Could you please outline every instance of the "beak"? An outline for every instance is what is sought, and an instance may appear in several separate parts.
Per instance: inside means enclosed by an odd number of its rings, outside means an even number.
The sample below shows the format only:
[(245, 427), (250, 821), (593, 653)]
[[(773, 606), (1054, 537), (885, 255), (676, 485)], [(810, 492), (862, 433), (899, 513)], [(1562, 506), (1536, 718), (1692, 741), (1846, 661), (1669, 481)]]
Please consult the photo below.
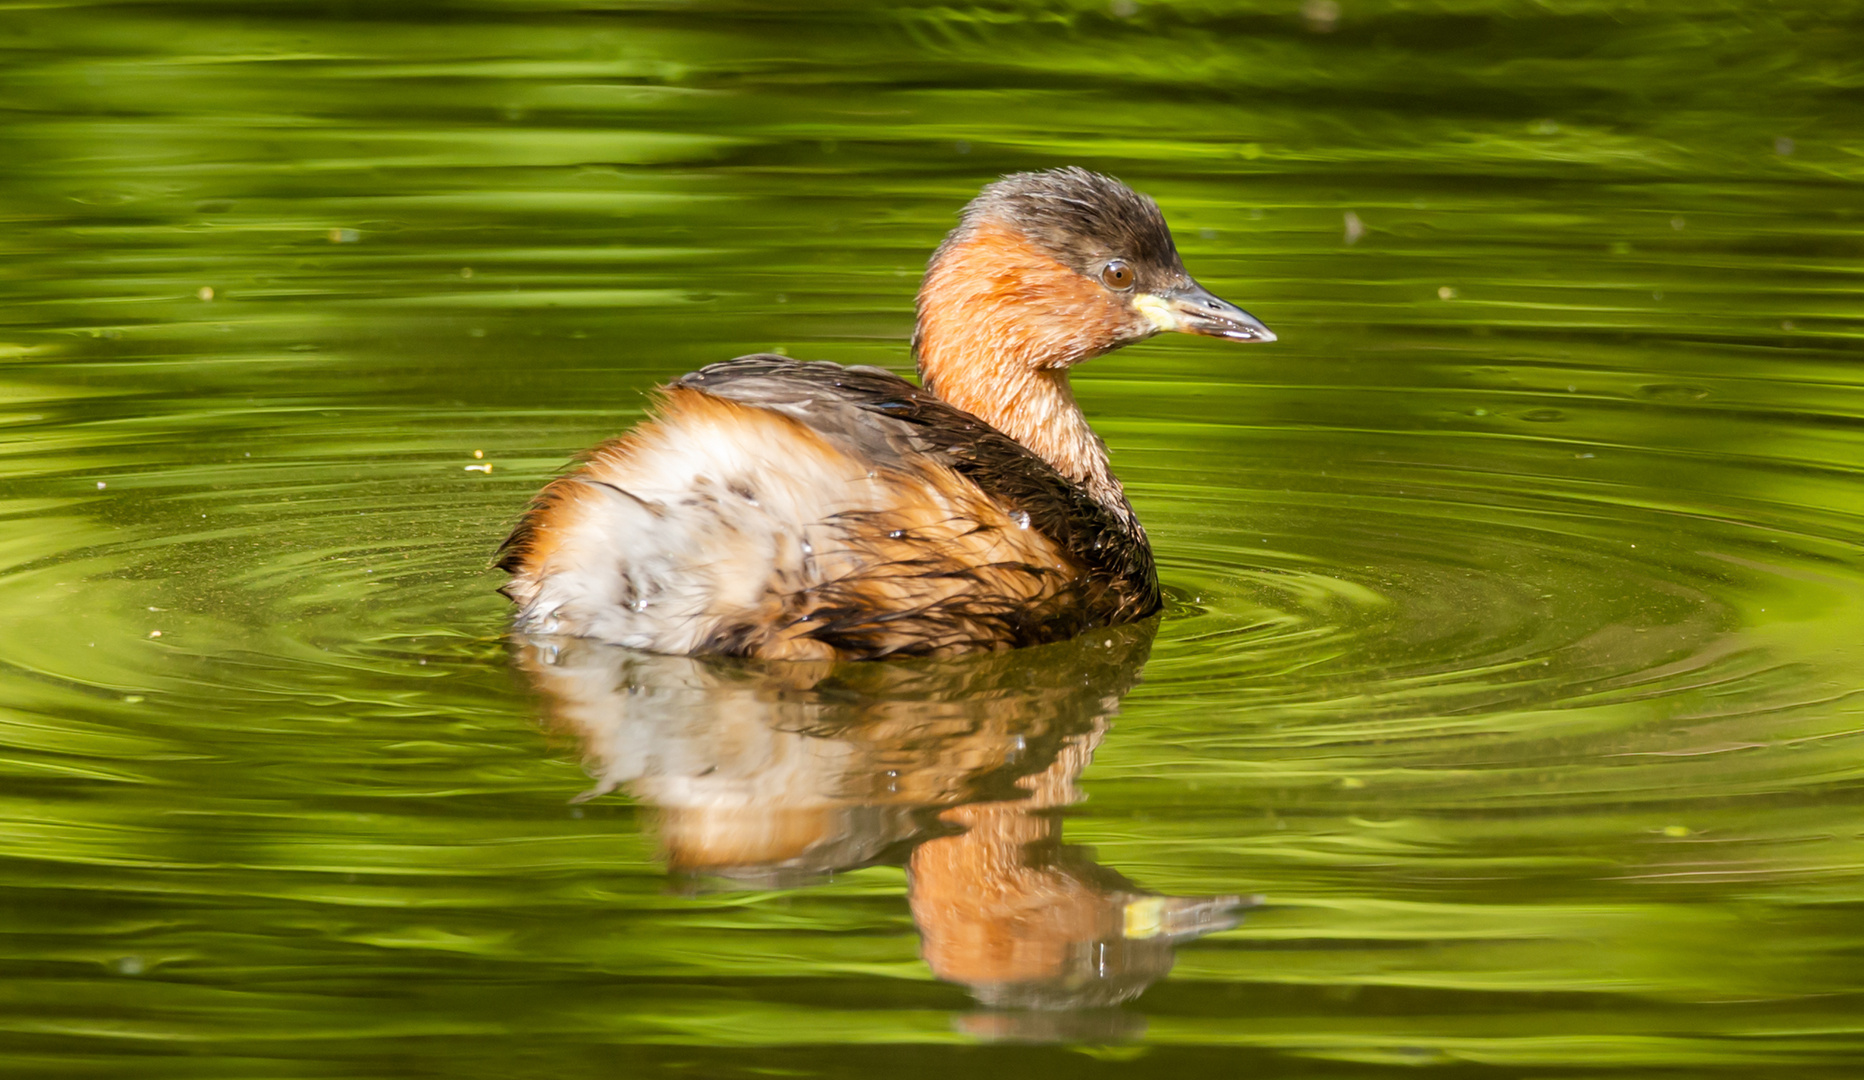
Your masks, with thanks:
[(1134, 297), (1133, 304), (1161, 330), (1195, 334), (1245, 342), (1274, 342), (1277, 336), (1253, 316), (1234, 305), (1215, 296), (1201, 286), (1193, 282), (1184, 287), (1157, 294), (1145, 293)]

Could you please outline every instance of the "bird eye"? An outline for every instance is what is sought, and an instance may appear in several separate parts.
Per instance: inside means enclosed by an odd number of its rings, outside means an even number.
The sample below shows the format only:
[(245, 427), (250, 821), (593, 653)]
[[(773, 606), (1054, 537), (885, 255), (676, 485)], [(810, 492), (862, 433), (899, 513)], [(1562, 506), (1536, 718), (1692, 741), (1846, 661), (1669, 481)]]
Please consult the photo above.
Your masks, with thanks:
[(1129, 288), (1134, 284), (1135, 277), (1132, 271), (1123, 261), (1113, 260), (1106, 264), (1101, 273), (1101, 277), (1104, 284), (1113, 289), (1122, 290)]

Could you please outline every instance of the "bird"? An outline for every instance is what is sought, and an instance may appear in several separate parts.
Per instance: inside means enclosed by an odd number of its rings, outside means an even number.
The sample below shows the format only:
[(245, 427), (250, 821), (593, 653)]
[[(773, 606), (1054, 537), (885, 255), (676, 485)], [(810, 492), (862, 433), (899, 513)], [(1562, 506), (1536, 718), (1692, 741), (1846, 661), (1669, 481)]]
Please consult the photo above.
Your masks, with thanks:
[(932, 255), (918, 291), (912, 345), (919, 385), (877, 366), (844, 366), (761, 353), (713, 364), (665, 384), (647, 421), (586, 453), (575, 468), (542, 489), (498, 551), (518, 633), (582, 637), (654, 653), (806, 661), (955, 656), (1044, 644), (1153, 616), (1163, 600), (1150, 541), (1069, 385), (1073, 366), (1169, 330), (1245, 343), (1277, 339), (1260, 320), (1202, 287), (1186, 270), (1158, 204), (1112, 177), (1072, 166), (1006, 175), (982, 188)]

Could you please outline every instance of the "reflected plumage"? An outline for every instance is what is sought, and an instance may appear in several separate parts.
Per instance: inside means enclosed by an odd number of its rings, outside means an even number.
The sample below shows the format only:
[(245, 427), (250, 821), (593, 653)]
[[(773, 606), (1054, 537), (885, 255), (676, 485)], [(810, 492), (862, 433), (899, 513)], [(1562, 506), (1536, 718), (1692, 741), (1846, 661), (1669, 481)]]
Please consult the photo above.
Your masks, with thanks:
[(621, 789), (650, 807), (668, 868), (688, 879), (724, 880), (759, 888), (798, 885), (832, 872), (879, 863), (905, 864), (909, 872), (909, 902), (926, 961), (938, 977), (964, 984), (986, 1005), (1050, 1008), (1111, 1005), (1130, 998), (1170, 971), (1178, 942), (1235, 925), (1238, 897), (1164, 897), (1096, 864), (1085, 850), (1062, 843), (1059, 809), (1082, 798), (1076, 784), (1148, 655), (1154, 623), (1142, 621), (1039, 650), (911, 664), (756, 663), (659, 656), (572, 639), (519, 639), (518, 659), (541, 693), (554, 726), (577, 737), (597, 785), (586, 798)]
[(1199, 287), (1184, 270), (1157, 205), (1110, 178), (1073, 168), (1009, 176), (983, 190), (933, 256), (919, 295), (914, 347), (923, 388), (882, 370), (755, 355), (708, 367), (665, 386), (654, 419), (589, 453), (580, 468), (545, 488), (501, 550), (520, 631), (581, 636), (661, 653), (802, 660), (954, 655), (1060, 641), (1090, 627), (1134, 622), (1159, 610), (1160, 592), (1148, 539), (1069, 387), (1071, 366), (1168, 329), (1250, 342), (1274, 340), (1262, 323)]

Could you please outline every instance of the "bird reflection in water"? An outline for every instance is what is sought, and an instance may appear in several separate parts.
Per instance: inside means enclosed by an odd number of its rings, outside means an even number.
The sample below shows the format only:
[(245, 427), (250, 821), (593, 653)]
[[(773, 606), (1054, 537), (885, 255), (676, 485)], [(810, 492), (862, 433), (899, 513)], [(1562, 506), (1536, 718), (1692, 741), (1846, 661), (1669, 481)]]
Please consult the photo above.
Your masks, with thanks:
[[(1175, 944), (1237, 923), (1238, 897), (1185, 898), (1156, 895), (1093, 861), (1086, 849), (1062, 843), (1060, 809), (1084, 798), (1077, 785), (1124, 694), (1139, 680), (1156, 619), (1041, 648), (948, 660), (881, 663), (764, 663), (643, 654), (583, 640), (519, 637), (518, 661), (541, 693), (551, 724), (579, 738), (596, 785), (584, 799), (621, 789), (655, 810), (663, 855), (672, 873), (762, 887), (799, 885), (839, 870), (890, 862), (908, 867), (910, 911), (922, 937), (922, 955), (938, 978), (965, 985), (982, 1004), (997, 1009), (1100, 1010), (1131, 999), (1171, 969)], [(979, 1034), (1040, 1037), (1054, 1021), (1037, 1021), (1033, 1034), (999, 1016), (972, 1017)]]

